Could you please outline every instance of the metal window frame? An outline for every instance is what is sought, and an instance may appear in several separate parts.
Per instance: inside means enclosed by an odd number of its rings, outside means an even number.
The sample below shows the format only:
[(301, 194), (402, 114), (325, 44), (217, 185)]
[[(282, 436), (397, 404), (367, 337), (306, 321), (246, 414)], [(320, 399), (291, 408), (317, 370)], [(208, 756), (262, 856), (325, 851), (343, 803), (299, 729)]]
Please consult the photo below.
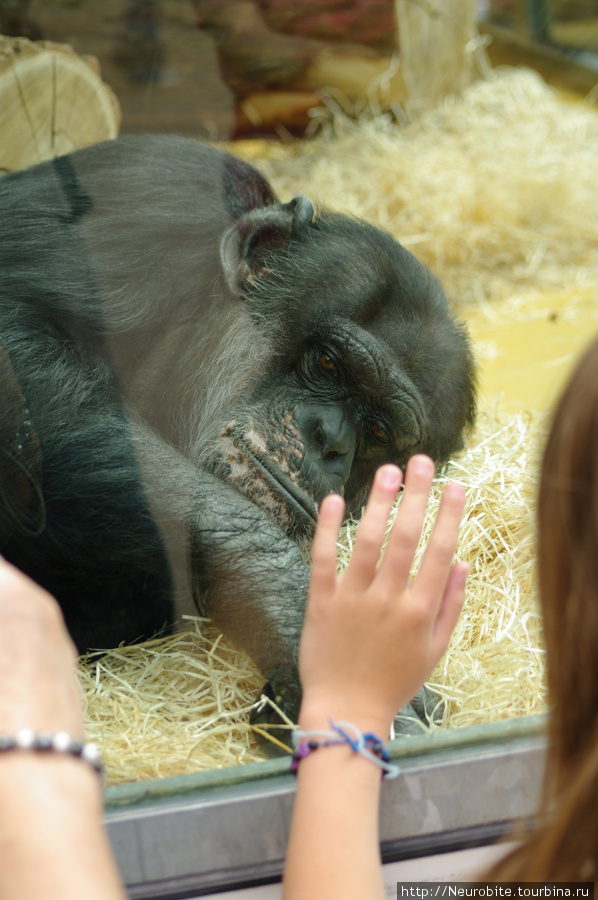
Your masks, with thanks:
[[(277, 759), (232, 768), (105, 789), (106, 825), (122, 876), (132, 900), (171, 900), (279, 880), (282, 870), (295, 788), (287, 759)], [(492, 843), (534, 815), (540, 790), (545, 752), (545, 718), (538, 716), (449, 731), (437, 731), (391, 743), (391, 757), (402, 768), (398, 779), (384, 781), (381, 805), (381, 846), (384, 862)]]

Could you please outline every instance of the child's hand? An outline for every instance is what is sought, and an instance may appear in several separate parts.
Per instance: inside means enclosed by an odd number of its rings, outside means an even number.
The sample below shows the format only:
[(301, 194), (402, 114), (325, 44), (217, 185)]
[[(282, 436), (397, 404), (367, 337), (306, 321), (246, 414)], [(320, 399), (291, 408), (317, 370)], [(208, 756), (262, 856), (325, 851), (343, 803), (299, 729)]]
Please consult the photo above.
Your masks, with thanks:
[(323, 500), (313, 545), (311, 582), (299, 654), (299, 670), (303, 694), (299, 724), (302, 729), (328, 728), (328, 718), (349, 720), (362, 729), (370, 729), (386, 737), (395, 714), (415, 695), (445, 651), (463, 605), (468, 565), (453, 562), (464, 504), (464, 489), (451, 483), (444, 490), (435, 526), (417, 575), (411, 580), (409, 575), (420, 538), (435, 467), (429, 457), (413, 456), (407, 467), (404, 493), (381, 565), (377, 565), (388, 518), (403, 476), (396, 466), (386, 465), (378, 469), (364, 515), (358, 527), (356, 544), (350, 564), (342, 575), (336, 576), (336, 544), (344, 510), (343, 498), (333, 494)]

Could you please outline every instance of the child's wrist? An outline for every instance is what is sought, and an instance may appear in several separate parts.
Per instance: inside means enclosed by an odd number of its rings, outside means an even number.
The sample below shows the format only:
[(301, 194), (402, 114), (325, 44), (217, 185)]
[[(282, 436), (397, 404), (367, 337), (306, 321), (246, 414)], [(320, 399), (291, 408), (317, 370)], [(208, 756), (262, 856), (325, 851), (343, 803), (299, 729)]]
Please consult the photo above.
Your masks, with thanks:
[(341, 700), (337, 698), (303, 696), (297, 724), (301, 730), (306, 731), (317, 729), (327, 730), (330, 726), (330, 720), (350, 722), (364, 732), (373, 732), (386, 742), (394, 716), (387, 713), (373, 709), (369, 709), (367, 705)]
[(304, 731), (298, 728), (293, 734), (293, 743), (294, 749), (291, 767), (292, 771), (297, 774), (300, 762), (320, 749), (324, 749), (328, 752), (333, 749), (345, 748), (355, 755), (359, 755), (380, 770), (383, 777), (396, 777), (399, 772), (398, 767), (392, 764), (389, 751), (381, 737), (371, 731), (363, 732), (353, 723), (329, 719), (329, 731), (315, 729), (311, 731)]

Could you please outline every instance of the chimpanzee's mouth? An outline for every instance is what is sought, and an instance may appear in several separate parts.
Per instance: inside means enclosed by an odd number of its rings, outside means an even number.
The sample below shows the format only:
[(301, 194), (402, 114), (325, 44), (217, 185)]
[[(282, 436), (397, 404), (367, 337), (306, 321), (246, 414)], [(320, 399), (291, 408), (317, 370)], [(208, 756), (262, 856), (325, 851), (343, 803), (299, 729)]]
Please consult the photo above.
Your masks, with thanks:
[(315, 525), (317, 513), (317, 504), (313, 497), (300, 487), (298, 475), (302, 459), (298, 451), (287, 450), (286, 454), (274, 451), (271, 459), (268, 454), (270, 449), (257, 430), (250, 425), (244, 427), (232, 422), (221, 434), (223, 457), (228, 469), (227, 478), (241, 493), (272, 517), (286, 531), (312, 533)]
[(250, 462), (259, 472), (272, 489), (282, 497), (284, 503), (290, 508), (298, 522), (313, 529), (317, 520), (318, 507), (316, 501), (282, 472), (275, 464), (266, 459), (260, 459), (244, 444), (243, 448), (249, 458)]

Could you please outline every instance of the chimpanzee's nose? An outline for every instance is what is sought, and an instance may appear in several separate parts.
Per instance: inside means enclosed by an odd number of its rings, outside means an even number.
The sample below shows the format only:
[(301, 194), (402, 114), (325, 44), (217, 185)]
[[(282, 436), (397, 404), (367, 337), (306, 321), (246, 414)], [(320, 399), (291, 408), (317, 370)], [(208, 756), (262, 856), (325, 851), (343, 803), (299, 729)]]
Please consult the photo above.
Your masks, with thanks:
[(302, 436), (311, 452), (317, 455), (319, 464), (327, 474), (338, 477), (344, 485), (349, 476), (356, 448), (356, 427), (342, 406), (313, 403), (305, 405), (297, 416)]

